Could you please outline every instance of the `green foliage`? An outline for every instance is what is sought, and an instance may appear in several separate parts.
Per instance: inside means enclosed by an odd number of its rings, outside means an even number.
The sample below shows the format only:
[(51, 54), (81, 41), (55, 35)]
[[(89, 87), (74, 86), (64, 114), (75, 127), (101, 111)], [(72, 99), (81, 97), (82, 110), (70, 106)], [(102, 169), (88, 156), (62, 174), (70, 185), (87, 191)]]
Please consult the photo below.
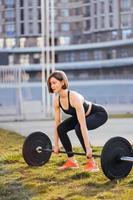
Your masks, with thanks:
[[(21, 151), (24, 140), (24, 138), (15, 133), (7, 131), (0, 129), (0, 147), (1, 151), (0, 162), (0, 200), (99, 200), (103, 199), (108, 200), (133, 200), (133, 172), (131, 172), (129, 176), (123, 180), (111, 182), (103, 175), (102, 170), (98, 173), (86, 173), (83, 168), (86, 158), (82, 156), (76, 156), (77, 159), (80, 165), (80, 169), (76, 170), (70, 170), (63, 172), (58, 172), (57, 167), (63, 163), (66, 159), (66, 155), (61, 154), (57, 156), (53, 154), (49, 162), (41, 167), (29, 167), (23, 160)], [(101, 152), (101, 148), (97, 147), (93, 147), (94, 154), (98, 154)], [(80, 148), (75, 148), (74, 151), (80, 152), (84, 151)], [(100, 167), (100, 160), (96, 159), (99, 165)]]

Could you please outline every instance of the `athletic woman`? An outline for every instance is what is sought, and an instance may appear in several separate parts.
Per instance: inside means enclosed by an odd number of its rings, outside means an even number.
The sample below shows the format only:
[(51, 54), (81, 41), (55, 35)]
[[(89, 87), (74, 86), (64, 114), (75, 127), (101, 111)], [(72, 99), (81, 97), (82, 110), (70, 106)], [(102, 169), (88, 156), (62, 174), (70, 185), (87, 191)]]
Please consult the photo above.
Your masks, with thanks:
[[(85, 171), (95, 172), (99, 170), (98, 165), (96, 164), (94, 159), (92, 155), (92, 150), (89, 137), (88, 130), (92, 130), (97, 128), (104, 124), (107, 120), (108, 119), (108, 115), (104, 107), (100, 105), (95, 104), (86, 100), (82, 95), (75, 91), (69, 90), (68, 87), (68, 79), (66, 75), (63, 71), (54, 71), (49, 77), (47, 82), (49, 91), (50, 93), (54, 93), (54, 105), (55, 121), (54, 144), (54, 152), (58, 154), (60, 150), (59, 145), (59, 138), (64, 148), (67, 153), (67, 157), (68, 157), (66, 161), (63, 165), (59, 167), (59, 170), (65, 170), (69, 168), (79, 168), (78, 162), (77, 162), (73, 153), (72, 152), (72, 145), (70, 140), (67, 134), (70, 131), (74, 129), (77, 136), (86, 154), (87, 160), (86, 164), (85, 165)], [(71, 115), (71, 116), (63, 121), (62, 120), (61, 114), (61, 110), (65, 113)]]

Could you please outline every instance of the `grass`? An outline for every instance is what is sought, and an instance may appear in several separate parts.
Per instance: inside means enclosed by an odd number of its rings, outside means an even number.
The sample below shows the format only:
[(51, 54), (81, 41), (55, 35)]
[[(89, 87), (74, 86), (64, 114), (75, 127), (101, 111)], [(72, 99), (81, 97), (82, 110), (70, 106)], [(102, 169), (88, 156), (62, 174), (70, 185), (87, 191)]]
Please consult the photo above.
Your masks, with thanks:
[[(21, 151), (24, 140), (24, 138), (15, 133), (0, 129), (0, 187), (0, 200), (103, 200), (101, 199), (110, 200), (133, 200), (133, 172), (131, 172), (129, 176), (119, 181), (111, 182), (103, 175), (102, 170), (98, 173), (91, 173), (93, 174), (83, 172), (83, 166), (85, 162), (85, 157), (81, 156), (77, 156), (77, 160), (79, 161), (81, 167), (77, 170), (69, 170), (65, 172), (57, 172), (57, 166), (61, 165), (66, 158), (65, 155), (61, 154), (58, 156), (53, 154), (48, 163), (41, 167), (29, 167), (24, 161), (22, 157)], [(94, 153), (100, 154), (101, 148), (93, 147)], [(75, 151), (83, 151), (79, 148), (76, 148)], [(100, 167), (100, 160), (97, 159), (97, 161)]]

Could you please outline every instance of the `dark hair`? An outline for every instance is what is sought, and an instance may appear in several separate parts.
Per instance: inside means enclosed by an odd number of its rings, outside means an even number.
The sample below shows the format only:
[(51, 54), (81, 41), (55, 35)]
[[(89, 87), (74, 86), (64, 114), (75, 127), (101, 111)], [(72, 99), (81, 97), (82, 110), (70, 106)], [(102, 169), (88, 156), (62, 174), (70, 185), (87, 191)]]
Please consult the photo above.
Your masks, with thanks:
[(57, 72), (57, 70), (53, 72), (49, 77), (47, 81), (47, 82), (49, 93), (53, 93), (53, 91), (51, 87), (50, 79), (53, 77), (60, 81), (60, 82), (64, 80), (64, 86), (63, 84), (62, 89), (67, 89), (68, 87), (68, 79), (66, 75), (63, 71), (59, 71), (59, 69)]

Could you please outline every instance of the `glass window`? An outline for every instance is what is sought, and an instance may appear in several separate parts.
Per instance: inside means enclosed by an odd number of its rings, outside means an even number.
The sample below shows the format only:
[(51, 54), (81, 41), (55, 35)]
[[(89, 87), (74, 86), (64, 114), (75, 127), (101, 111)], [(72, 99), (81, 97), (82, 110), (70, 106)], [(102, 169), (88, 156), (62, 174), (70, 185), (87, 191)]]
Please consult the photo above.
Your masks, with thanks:
[(37, 47), (42, 47), (43, 41), (44, 40), (40, 37), (38, 37), (37, 40)]
[(86, 6), (85, 9), (85, 16), (89, 16), (90, 18), (91, 14), (91, 10), (90, 6)]
[(28, 6), (31, 7), (32, 7), (32, 0), (28, 0)]
[(0, 25), (0, 33), (4, 32), (3, 31), (3, 27), (4, 26)]
[(12, 8), (15, 4), (15, 0), (5, 0), (5, 4), (8, 8)]
[(39, 7), (37, 10), (38, 20), (41, 20), (41, 9)]
[(99, 2), (102, 4), (100, 4), (101, 8), (101, 14), (105, 13), (105, 2), (101, 1), (103, 2)]
[(0, 38), (0, 48), (4, 48), (4, 39), (2, 38)]
[(97, 60), (102, 60), (103, 59), (102, 52), (101, 50), (98, 50), (94, 51), (94, 59)]
[(20, 0), (20, 7), (24, 7), (24, 0)]
[(111, 15), (109, 17), (109, 26), (111, 29), (114, 25), (114, 17), (115, 16)]
[(25, 47), (26, 38), (20, 38), (20, 47)]
[(63, 23), (65, 24), (61, 24), (61, 30), (64, 31), (69, 31), (70, 29), (70, 24), (68, 23)]
[(75, 60), (75, 53), (73, 52), (69, 52), (71, 53), (65, 53), (64, 57), (65, 55), (65, 62), (74, 62)]
[(114, 12), (113, 8), (114, 4), (113, 5), (114, 1), (113, 0), (109, 0), (109, 13), (110, 13)]
[(86, 51), (82, 51), (84, 52), (80, 52), (80, 60), (83, 61), (87, 61), (88, 59), (88, 52)]
[(126, 39), (131, 37), (132, 35), (132, 30), (128, 29), (127, 30), (123, 30), (122, 33), (122, 35), (123, 39)]
[(129, 14), (125, 14), (121, 15), (121, 23), (122, 27), (128, 27), (131, 23), (131, 15)]
[(9, 55), (9, 63), (10, 65), (14, 64), (14, 56), (13, 55)]
[(25, 30), (24, 29), (24, 23), (21, 23), (20, 28), (20, 33), (23, 34), (24, 34)]
[(90, 30), (91, 28), (91, 20), (86, 20), (85, 24), (85, 28), (86, 30)]
[(94, 3), (94, 14), (97, 15), (97, 3)]
[(38, 33), (41, 34), (41, 22), (39, 22), (38, 25)]
[(94, 29), (97, 29), (98, 27), (98, 20), (96, 16), (94, 19)]
[(40, 8), (41, 4), (41, 0), (36, 1), (38, 2), (38, 5)]
[(33, 9), (31, 8), (27, 11), (29, 11), (28, 14), (28, 16), (29, 20), (33, 20)]
[(120, 0), (120, 3), (121, 11), (126, 11), (130, 10), (130, 0)]
[(15, 43), (15, 38), (6, 38), (6, 46), (7, 48), (11, 48), (15, 46), (16, 42)]
[(12, 21), (15, 16), (14, 11), (12, 10), (6, 10), (5, 13), (5, 17), (8, 21)]
[(20, 55), (20, 64), (29, 64), (29, 55)]
[(101, 16), (101, 28), (105, 28), (105, 17), (103, 16)]
[(66, 45), (70, 44), (70, 37), (63, 37), (62, 35), (59, 39), (59, 44), (62, 45)]
[(33, 23), (29, 23), (29, 33), (32, 34), (33, 34)]
[(24, 9), (21, 9), (20, 12), (20, 20), (23, 21), (24, 19)]
[(15, 24), (6, 24), (5, 28), (6, 30), (6, 35), (9, 36), (13, 36), (15, 33)]
[(66, 17), (70, 16), (69, 15), (69, 10), (67, 9), (62, 9), (61, 12), (61, 16)]

